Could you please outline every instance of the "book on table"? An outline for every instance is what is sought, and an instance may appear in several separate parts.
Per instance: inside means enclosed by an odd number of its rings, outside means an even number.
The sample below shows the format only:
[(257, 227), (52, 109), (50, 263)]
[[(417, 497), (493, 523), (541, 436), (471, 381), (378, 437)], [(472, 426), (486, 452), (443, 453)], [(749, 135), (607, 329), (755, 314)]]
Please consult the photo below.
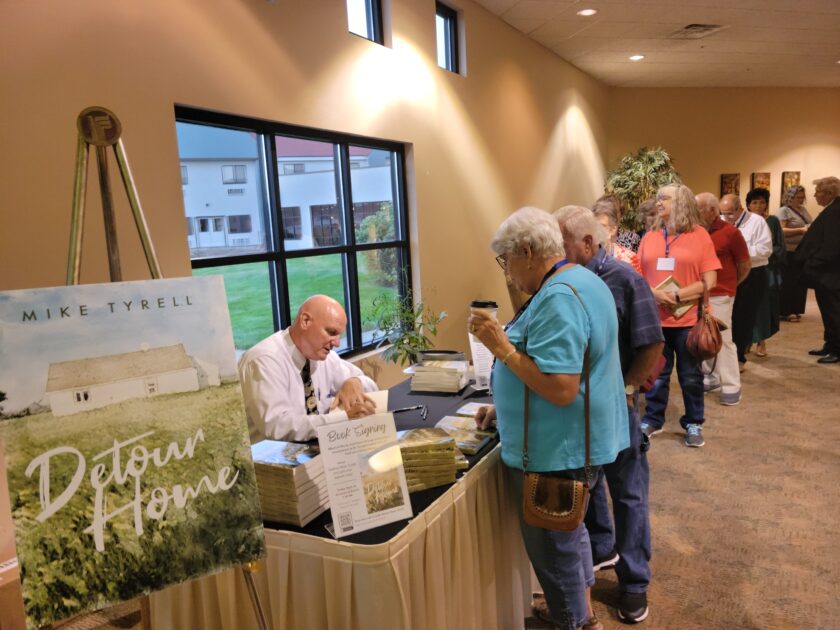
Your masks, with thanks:
[(418, 428), (398, 432), (398, 442), (403, 460), (407, 483), (411, 492), (455, 482), (457, 470), (463, 468), (459, 459), (460, 452), (456, 447), (454, 439), (441, 429), (433, 428)]
[(437, 422), (435, 426), (447, 432), (455, 441), (458, 448), (466, 455), (474, 455), (494, 438), (495, 431), (480, 430), (477, 426), (475, 419), (471, 417), (459, 416), (446, 416)]
[(265, 520), (303, 526), (328, 508), (329, 502), (323, 465), (317, 443), (297, 443), (265, 439), (254, 444), (251, 448), (263, 516)]

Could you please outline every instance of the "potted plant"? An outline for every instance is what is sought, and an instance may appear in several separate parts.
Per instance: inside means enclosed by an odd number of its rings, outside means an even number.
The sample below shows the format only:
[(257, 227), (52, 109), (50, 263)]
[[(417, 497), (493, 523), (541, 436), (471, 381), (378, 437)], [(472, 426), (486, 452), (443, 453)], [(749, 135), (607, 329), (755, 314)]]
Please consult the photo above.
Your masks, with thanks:
[(378, 296), (373, 300), (373, 312), (378, 330), (382, 337), (377, 347), (390, 344), (384, 351), (382, 356), (387, 361), (402, 365), (415, 363), (419, 353), (428, 350), (432, 345), (429, 336), (436, 335), (439, 323), (448, 315), (444, 310), (437, 315), (421, 301), (414, 303), (411, 291), (403, 298), (392, 293), (385, 293)]
[(636, 209), (640, 203), (653, 197), (659, 188), (670, 183), (680, 183), (680, 177), (673, 164), (671, 156), (661, 147), (650, 148), (641, 147), (636, 154), (627, 154), (621, 158), (617, 167), (607, 173), (604, 192), (618, 196), (624, 203), (626, 210), (622, 217), (621, 226), (629, 230), (637, 231), (643, 227), (643, 219), (636, 215)]

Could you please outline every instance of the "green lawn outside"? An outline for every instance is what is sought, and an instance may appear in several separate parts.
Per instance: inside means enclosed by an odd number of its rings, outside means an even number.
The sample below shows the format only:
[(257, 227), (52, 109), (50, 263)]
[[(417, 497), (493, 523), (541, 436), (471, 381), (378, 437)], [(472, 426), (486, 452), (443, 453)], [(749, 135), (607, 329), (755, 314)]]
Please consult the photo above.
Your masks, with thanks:
[[(193, 269), (193, 276), (223, 274), (232, 323), (235, 347), (239, 350), (245, 350), (274, 332), (271, 306), (268, 264), (260, 262), (199, 269)], [(343, 275), (340, 254), (291, 259), (287, 263), (291, 312), (293, 316), (304, 300), (313, 294), (326, 294), (344, 304)], [(363, 331), (370, 331), (375, 328), (371, 313), (373, 301), (378, 295), (387, 293), (396, 294), (396, 287), (384, 287), (376, 284), (374, 274), (368, 271), (366, 255), (362, 253), (358, 258), (360, 299)]]

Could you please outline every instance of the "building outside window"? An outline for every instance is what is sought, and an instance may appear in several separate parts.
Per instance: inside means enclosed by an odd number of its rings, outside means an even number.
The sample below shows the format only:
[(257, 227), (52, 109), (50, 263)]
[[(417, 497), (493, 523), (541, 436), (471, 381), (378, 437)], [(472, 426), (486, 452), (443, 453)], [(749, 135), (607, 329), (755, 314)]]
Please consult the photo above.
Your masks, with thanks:
[(222, 167), (222, 182), (225, 184), (243, 184), (247, 182), (246, 173), (246, 165), (226, 165)]
[(181, 165), (180, 170), (181, 170), (181, 174), (182, 184), (184, 186), (188, 184), (188, 171), (187, 166), (183, 165)]
[(459, 57), (457, 11), (440, 2), (436, 2), (436, 34), (437, 62), (438, 66), (455, 73), (459, 73)]
[[(404, 178), (404, 152), (401, 144), (176, 107), (179, 161), (190, 169), (190, 192), (183, 195), (194, 275), (223, 274), (237, 349), (242, 352), (275, 331), (288, 326), (305, 298), (317, 293), (329, 294), (343, 305), (348, 315), (348, 327), (339, 350), (347, 353), (371, 347), (376, 340), (374, 301), (380, 296), (405, 296), (411, 280)], [(228, 176), (245, 178), (233, 209), (227, 197), (225, 183), (218, 180), (219, 168)]]
[(348, 20), (348, 28), (350, 32), (376, 43), (383, 44), (382, 19), (381, 0), (347, 0)]

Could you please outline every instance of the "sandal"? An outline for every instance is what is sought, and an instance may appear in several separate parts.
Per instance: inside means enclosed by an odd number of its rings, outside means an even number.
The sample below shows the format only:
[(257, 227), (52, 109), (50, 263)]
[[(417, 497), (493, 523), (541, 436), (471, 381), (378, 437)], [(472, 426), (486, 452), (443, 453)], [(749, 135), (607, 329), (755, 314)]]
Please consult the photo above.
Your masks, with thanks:
[(758, 357), (762, 357), (762, 358), (767, 356), (766, 346), (763, 341), (758, 343), (756, 347), (755, 354)]

